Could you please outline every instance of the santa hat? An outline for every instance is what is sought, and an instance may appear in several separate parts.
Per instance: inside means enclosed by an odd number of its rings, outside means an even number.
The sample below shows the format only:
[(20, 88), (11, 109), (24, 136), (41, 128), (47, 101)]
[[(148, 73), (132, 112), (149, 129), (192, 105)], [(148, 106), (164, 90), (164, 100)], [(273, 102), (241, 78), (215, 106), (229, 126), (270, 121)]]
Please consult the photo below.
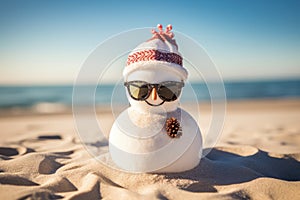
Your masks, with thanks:
[(123, 72), (123, 75), (126, 81), (128, 75), (135, 71), (143, 69), (154, 69), (152, 70), (160, 69), (164, 69), (179, 76), (184, 82), (187, 78), (188, 74), (187, 70), (183, 67), (181, 54), (178, 51), (178, 47), (175, 40), (173, 39), (174, 35), (171, 31), (173, 27), (169, 24), (164, 32), (162, 26), (163, 25), (157, 24), (158, 31), (152, 30), (153, 37), (136, 47), (129, 55), (127, 59), (127, 64)]

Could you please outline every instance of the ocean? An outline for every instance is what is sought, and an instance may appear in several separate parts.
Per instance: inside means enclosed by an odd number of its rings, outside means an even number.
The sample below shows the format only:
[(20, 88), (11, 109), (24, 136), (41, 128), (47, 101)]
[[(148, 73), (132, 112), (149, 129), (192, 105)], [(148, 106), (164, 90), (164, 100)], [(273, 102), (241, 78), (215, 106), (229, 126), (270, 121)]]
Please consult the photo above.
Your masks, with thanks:
[[(11, 108), (30, 108), (42, 104), (50, 104), (71, 107), (72, 105), (72, 99), (73, 85), (67, 85), (43, 86), (38, 86), (0, 86), (0, 108), (10, 109)], [(295, 80), (275, 80), (253, 81), (228, 81), (224, 83), (227, 101), (234, 100), (263, 99), (300, 98), (300, 79)], [(122, 85), (115, 88), (115, 85), (102, 85), (97, 87), (95, 95), (95, 105), (110, 105), (112, 100), (117, 103), (126, 101), (125, 91)], [(192, 83), (190, 86), (196, 94), (186, 93), (183, 92), (181, 100), (182, 103), (195, 101), (194, 99), (201, 102), (210, 101), (210, 96), (206, 86), (204, 83)], [(86, 105), (85, 97), (82, 95), (81, 100), (82, 105)], [(86, 90), (96, 88), (91, 86), (83, 86)]]

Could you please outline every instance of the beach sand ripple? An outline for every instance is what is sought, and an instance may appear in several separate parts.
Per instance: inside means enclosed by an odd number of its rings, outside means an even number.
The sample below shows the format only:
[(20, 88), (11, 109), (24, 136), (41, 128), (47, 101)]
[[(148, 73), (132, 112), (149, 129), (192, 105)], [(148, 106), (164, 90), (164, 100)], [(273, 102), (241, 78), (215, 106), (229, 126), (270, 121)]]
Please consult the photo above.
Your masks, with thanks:
[[(0, 119), (0, 131), (5, 127), (17, 127), (18, 131), (13, 128), (5, 130), (11, 137), (0, 142), (0, 199), (7, 199), (139, 199), (296, 199), (300, 197), (300, 161), (299, 136), (300, 127), (298, 123), (300, 118), (299, 110), (277, 114), (271, 113), (260, 117), (255, 128), (246, 126), (245, 120), (256, 121), (257, 115), (249, 111), (247, 115), (242, 112), (233, 110), (230, 116), (230, 125), (224, 128), (224, 135), (216, 147), (203, 149), (210, 153), (204, 157), (196, 168), (182, 173), (157, 173), (140, 174), (130, 173), (115, 169), (92, 158), (78, 140), (74, 130), (72, 116), (68, 115), (62, 116), (32, 116), (27, 118), (14, 116), (14, 120)], [(92, 145), (98, 148), (107, 148), (107, 144), (95, 141)], [(28, 124), (34, 125), (39, 124), (39, 130), (27, 130)], [(270, 128), (268, 123), (273, 123), (273, 127), (280, 123), (280, 128)], [(13, 133), (19, 133), (24, 131), (25, 137)], [(264, 143), (257, 139), (260, 135)], [(286, 144), (282, 152), (282, 142)], [(20, 126), (12, 126), (16, 123)], [(234, 144), (228, 142), (234, 140)]]

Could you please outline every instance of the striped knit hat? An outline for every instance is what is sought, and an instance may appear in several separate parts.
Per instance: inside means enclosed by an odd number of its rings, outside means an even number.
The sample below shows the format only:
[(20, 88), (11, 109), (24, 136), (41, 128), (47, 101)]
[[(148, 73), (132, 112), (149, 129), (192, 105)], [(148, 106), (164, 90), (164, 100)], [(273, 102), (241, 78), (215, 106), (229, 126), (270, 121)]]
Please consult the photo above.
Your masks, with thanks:
[(158, 31), (152, 30), (153, 37), (136, 47), (129, 55), (127, 59), (127, 65), (123, 71), (123, 75), (126, 81), (129, 74), (137, 70), (146, 69), (151, 69), (155, 70), (159, 68), (163, 68), (170, 72), (172, 72), (176, 74), (184, 80), (186, 80), (188, 75), (187, 70), (183, 67), (182, 58), (178, 51), (178, 47), (175, 40), (173, 39), (174, 35), (171, 31), (173, 27), (169, 24), (164, 32), (162, 26), (163, 25), (159, 24), (157, 25)]

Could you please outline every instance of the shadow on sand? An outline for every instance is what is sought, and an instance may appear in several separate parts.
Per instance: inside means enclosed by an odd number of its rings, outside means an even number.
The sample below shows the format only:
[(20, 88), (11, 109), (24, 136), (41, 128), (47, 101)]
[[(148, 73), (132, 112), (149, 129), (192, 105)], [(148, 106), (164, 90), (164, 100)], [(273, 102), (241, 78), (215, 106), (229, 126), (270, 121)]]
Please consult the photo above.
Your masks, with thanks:
[(199, 182), (195, 183), (184, 189), (189, 191), (198, 192), (217, 192), (213, 185), (224, 185), (235, 184), (252, 181), (253, 180), (261, 177), (278, 179), (286, 181), (300, 181), (300, 162), (296, 160), (289, 155), (284, 155), (280, 158), (270, 156), (270, 154), (261, 150), (256, 149), (256, 153), (247, 156), (243, 156), (233, 153), (213, 148), (214, 149), (206, 149), (203, 151), (211, 151), (208, 155), (202, 159), (199, 165), (194, 169), (181, 173), (166, 173), (165, 176), (169, 179), (177, 179), (177, 178), (194, 180)]

